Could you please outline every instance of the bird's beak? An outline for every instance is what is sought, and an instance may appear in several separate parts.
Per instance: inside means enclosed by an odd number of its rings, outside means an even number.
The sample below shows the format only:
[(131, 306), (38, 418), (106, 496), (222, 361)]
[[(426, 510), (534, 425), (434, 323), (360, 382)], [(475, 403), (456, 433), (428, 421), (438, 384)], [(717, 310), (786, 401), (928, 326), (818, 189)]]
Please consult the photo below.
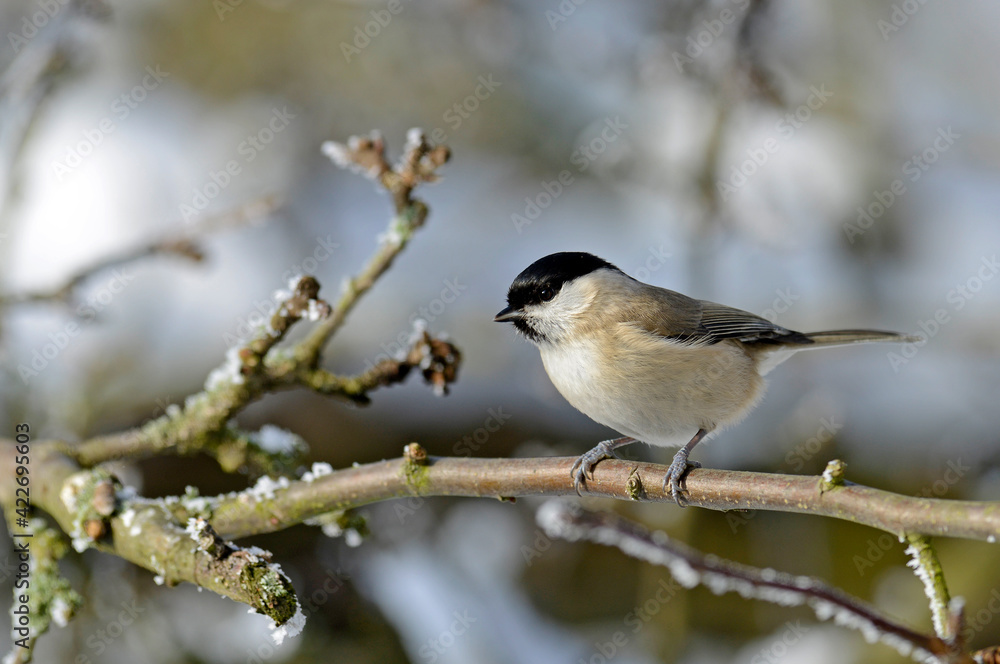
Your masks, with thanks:
[(510, 322), (521, 318), (521, 311), (515, 310), (508, 306), (499, 312), (494, 319), (495, 322)]

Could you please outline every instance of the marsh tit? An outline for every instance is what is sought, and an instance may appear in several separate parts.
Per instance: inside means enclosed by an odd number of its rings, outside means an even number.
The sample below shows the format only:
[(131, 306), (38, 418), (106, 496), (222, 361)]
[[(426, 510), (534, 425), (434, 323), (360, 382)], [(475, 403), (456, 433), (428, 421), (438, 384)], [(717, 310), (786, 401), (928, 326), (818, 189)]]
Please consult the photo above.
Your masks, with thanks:
[(700, 464), (687, 462), (691, 450), (708, 435), (739, 422), (759, 401), (765, 390), (764, 375), (797, 351), (856, 343), (918, 341), (916, 337), (876, 330), (842, 330), (802, 333), (783, 328), (757, 315), (640, 282), (613, 265), (587, 252), (562, 252), (542, 257), (519, 274), (508, 289), (507, 306), (494, 317), (496, 322), (512, 322), (518, 331), (539, 347), (545, 370), (558, 391), (579, 411), (624, 435), (601, 443), (577, 459), (571, 471), (577, 491), (602, 459), (614, 457), (614, 449), (639, 440), (657, 446), (679, 447), (663, 481), (680, 505), (683, 474)]

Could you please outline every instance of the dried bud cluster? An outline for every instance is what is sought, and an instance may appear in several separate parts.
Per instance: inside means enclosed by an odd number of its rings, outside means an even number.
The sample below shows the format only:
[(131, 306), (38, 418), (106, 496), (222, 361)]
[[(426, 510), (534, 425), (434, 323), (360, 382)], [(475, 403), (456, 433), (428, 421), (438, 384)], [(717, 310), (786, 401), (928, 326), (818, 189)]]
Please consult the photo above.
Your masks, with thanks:
[(450, 151), (447, 146), (430, 144), (422, 130), (414, 128), (408, 132), (404, 153), (397, 164), (391, 165), (386, 157), (384, 140), (380, 132), (374, 131), (367, 136), (351, 136), (346, 144), (328, 141), (323, 144), (321, 151), (337, 165), (365, 175), (371, 179), (378, 180), (392, 194), (398, 205), (409, 202), (412, 190), (422, 182), (436, 182), (439, 178), (436, 171), (450, 159)]
[(448, 386), (457, 380), (458, 367), (461, 361), (461, 353), (455, 345), (448, 341), (430, 336), (427, 332), (423, 331), (414, 343), (405, 362), (421, 369), (424, 380), (433, 386), (436, 393), (445, 396), (448, 392)]

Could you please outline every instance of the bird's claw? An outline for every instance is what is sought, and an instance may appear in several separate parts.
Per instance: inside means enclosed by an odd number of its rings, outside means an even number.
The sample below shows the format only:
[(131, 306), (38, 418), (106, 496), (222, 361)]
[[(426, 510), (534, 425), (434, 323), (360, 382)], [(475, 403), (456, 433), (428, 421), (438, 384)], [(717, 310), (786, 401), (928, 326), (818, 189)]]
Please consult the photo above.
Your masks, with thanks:
[(581, 487), (585, 484), (587, 479), (593, 479), (594, 475), (594, 469), (599, 462), (608, 458), (617, 458), (612, 445), (613, 441), (601, 441), (592, 449), (578, 457), (571, 468), (570, 474), (574, 479), (574, 487), (578, 495), (582, 496)]
[(688, 461), (686, 454), (678, 452), (673, 459), (664, 478), (663, 485), (665, 492), (669, 484), (670, 493), (679, 507), (685, 507), (686, 505), (682, 503), (682, 498), (685, 491), (684, 484), (684, 479), (687, 472), (691, 469), (701, 467), (701, 463)]

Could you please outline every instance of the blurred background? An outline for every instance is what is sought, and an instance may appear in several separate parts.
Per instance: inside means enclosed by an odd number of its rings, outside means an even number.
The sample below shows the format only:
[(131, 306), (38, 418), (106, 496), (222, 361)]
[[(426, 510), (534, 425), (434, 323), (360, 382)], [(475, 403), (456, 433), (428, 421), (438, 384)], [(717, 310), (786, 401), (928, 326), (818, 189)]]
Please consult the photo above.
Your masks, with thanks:
[[(441, 399), (418, 380), (373, 394), (373, 405), (359, 410), (301, 391), (269, 396), (239, 416), (242, 427), (277, 425), (305, 438), (313, 459), (339, 467), (397, 456), (411, 440), (442, 456), (578, 455), (612, 433), (573, 410), (550, 385), (534, 347), (492, 320), (513, 277), (533, 260), (557, 250), (590, 250), (642, 280), (755, 312), (794, 330), (869, 326), (924, 334), (927, 343), (905, 347), (870, 346), (799, 355), (771, 375), (768, 397), (744, 423), (699, 447), (693, 457), (710, 467), (816, 474), (834, 457), (847, 461), (850, 480), (901, 493), (955, 499), (1000, 500), (999, 282), (1000, 8), (982, 3), (864, 2), (481, 0), (334, 2), (276, 0), (140, 1), (5, 0), (0, 10), (0, 292), (8, 296), (0, 317), (0, 431), (26, 420), (37, 434), (74, 440), (138, 425), (198, 390), (234, 340), (264, 318), (274, 292), (299, 271), (317, 276), (328, 298), (367, 260), (390, 217), (391, 204), (368, 180), (335, 167), (320, 152), (322, 141), (380, 130), (395, 157), (413, 126), (454, 150), (441, 182), (417, 190), (432, 210), (427, 224), (326, 350), (326, 367), (354, 374), (396, 351), (418, 317), (460, 346), (465, 360), (451, 395)], [(351, 661), (449, 663), (758, 662), (901, 662), (895, 651), (814, 619), (812, 613), (672, 586), (668, 573), (597, 546), (548, 542), (533, 523), (537, 502), (439, 499), (388, 502), (362, 509), (373, 534), (356, 548), (305, 526), (248, 542), (271, 550), (294, 580), (309, 619), (303, 635), (272, 647), (263, 618), (193, 587), (160, 588), (146, 571), (93, 551), (65, 560), (64, 571), (88, 602), (80, 618), (42, 638), (37, 661), (199, 663)], [(931, 630), (927, 603), (896, 539), (878, 531), (818, 517), (599, 502), (712, 553), (750, 564), (821, 577), (920, 629)], [(980, 648), (1000, 641), (1000, 552), (995, 545), (944, 539), (936, 542), (952, 593), (966, 598), (970, 643)], [(244, 487), (248, 478), (223, 475), (209, 460), (164, 458), (120, 468), (122, 478), (148, 496), (176, 495), (192, 484), (206, 495)], [(16, 303), (19, 296), (58, 288), (80, 270), (163, 237), (194, 236), (205, 257), (157, 256), (92, 275), (65, 301)], [(625, 454), (662, 463), (672, 453), (635, 446)], [(128, 626), (118, 623), (124, 605), (138, 616)], [(4, 573), (0, 596), (9, 603), (10, 573)]]

